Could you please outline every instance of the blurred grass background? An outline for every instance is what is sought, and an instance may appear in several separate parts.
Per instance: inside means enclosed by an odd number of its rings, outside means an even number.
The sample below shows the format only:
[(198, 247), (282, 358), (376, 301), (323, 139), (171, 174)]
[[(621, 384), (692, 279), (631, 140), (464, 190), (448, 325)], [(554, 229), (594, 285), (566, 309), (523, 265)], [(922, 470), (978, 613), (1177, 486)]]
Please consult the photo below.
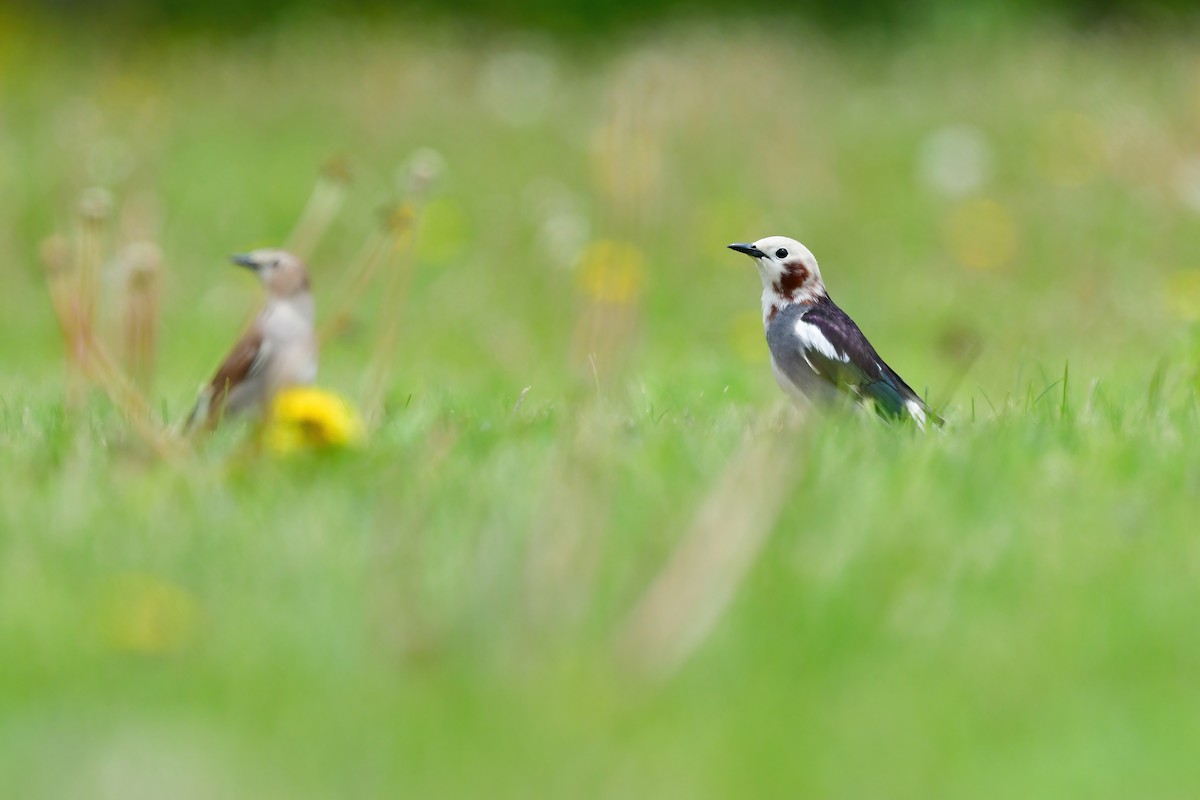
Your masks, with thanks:
[[(747, 6), (748, 17), (662, 11), (626, 26), (620, 4), (595, 12), (602, 37), (562, 29), (537, 5), (500, 21), (482, 11), (337, 16), (318, 6), (269, 6), (251, 21), (185, 6), (126, 6), (93, 23), (69, 3), (48, 10), (9, 5), (0, 16), (0, 464), (0, 771), (16, 797), (252, 797), (536, 795), (923, 797), (1193, 796), (1200, 781), (1189, 746), (1200, 718), (1195, 627), (1197, 321), (1200, 317), (1200, 63), (1185, 7), (1063, 5), (1059, 12), (942, 9), (907, 20), (776, 15), (770, 6)], [(149, 239), (164, 253), (162, 324), (151, 406), (177, 421), (254, 306), (258, 290), (225, 256), (287, 240), (322, 168), (336, 158), (351, 174), (344, 208), (310, 259), (320, 308), (331, 309), (385, 205), (403, 199), (406, 164), (419, 152), (443, 165), (417, 234), (412, 286), (400, 300), (376, 291), (323, 353), (322, 384), (361, 400), (381, 320), (403, 322), (384, 414), (362, 452), (284, 463), (247, 456), (234, 429), (186, 461), (158, 462), (99, 395), (80, 409), (64, 405), (64, 361), (38, 253), (51, 233), (71, 234), (86, 190), (107, 191), (103, 332), (115, 330), (125, 246)], [(923, 437), (860, 417), (783, 425), (762, 339), (756, 274), (724, 244), (774, 234), (797, 236), (816, 253), (831, 291), (897, 369), (953, 420), (945, 435)]]

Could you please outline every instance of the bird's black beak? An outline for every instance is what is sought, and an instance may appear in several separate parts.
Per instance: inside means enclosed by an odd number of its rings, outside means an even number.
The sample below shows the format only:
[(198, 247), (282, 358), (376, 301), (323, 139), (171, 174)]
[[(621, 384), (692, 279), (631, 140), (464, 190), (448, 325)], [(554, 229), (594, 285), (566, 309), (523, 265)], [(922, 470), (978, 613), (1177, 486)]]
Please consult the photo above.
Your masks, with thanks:
[(755, 258), (764, 258), (765, 254), (760, 250), (751, 244), (740, 243), (728, 244), (728, 248)]
[(257, 271), (258, 265), (256, 261), (248, 254), (235, 254), (230, 257), (231, 262), (235, 264), (249, 269), (253, 271)]

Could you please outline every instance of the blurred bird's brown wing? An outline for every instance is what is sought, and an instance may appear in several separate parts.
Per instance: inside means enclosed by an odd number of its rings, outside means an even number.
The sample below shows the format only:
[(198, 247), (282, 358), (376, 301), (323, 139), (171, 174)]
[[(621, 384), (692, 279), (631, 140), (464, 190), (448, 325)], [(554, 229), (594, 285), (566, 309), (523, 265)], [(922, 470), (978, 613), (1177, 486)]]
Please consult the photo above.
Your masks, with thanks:
[(259, 327), (255, 324), (239, 340), (218, 370), (210, 384), (215, 396), (228, 394), (229, 390), (257, 372), (261, 367), (263, 351), (263, 336)]
[(234, 387), (256, 374), (262, 367), (264, 352), (262, 331), (256, 323), (237, 342), (201, 395), (188, 420), (188, 428), (202, 423), (210, 429), (219, 423), (227, 397)]

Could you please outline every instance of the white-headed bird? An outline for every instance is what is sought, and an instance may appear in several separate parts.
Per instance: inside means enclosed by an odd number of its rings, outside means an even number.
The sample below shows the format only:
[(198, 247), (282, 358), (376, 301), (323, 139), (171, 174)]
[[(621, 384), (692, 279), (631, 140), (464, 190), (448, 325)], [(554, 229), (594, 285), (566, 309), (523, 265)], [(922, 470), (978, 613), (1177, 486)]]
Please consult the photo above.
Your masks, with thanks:
[(202, 390), (188, 421), (188, 427), (214, 427), (224, 418), (244, 412), (263, 413), (279, 390), (292, 386), (309, 386), (317, 379), (318, 347), (314, 329), (315, 309), (307, 269), (299, 257), (281, 250), (261, 249), (231, 258), (233, 263), (251, 270), (258, 276), (267, 293), (266, 304), (223, 362), (212, 379)]
[(852, 319), (833, 302), (826, 290), (815, 257), (803, 244), (788, 237), (770, 236), (749, 244), (735, 243), (728, 247), (754, 259), (763, 284), (762, 302), (763, 322), (775, 377), (786, 393), (803, 402), (830, 402), (846, 395), (861, 403), (872, 404), (879, 415), (893, 419), (910, 417), (922, 428), (927, 421), (939, 426), (943, 420), (883, 361)]

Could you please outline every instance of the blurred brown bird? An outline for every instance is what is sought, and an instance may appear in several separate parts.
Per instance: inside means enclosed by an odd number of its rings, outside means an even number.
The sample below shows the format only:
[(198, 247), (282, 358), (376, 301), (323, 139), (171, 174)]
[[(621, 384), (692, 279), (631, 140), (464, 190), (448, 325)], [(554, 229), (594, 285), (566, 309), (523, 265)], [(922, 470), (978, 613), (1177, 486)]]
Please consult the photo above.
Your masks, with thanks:
[(318, 347), (314, 329), (315, 308), (307, 270), (301, 260), (293, 254), (280, 250), (263, 249), (232, 257), (233, 263), (255, 271), (267, 292), (266, 305), (220, 366), (210, 383), (203, 388), (186, 424), (189, 429), (200, 427), (215, 428), (223, 418), (247, 411), (261, 414), (269, 405), (277, 392), (290, 386), (312, 385), (316, 378), (318, 363)]

